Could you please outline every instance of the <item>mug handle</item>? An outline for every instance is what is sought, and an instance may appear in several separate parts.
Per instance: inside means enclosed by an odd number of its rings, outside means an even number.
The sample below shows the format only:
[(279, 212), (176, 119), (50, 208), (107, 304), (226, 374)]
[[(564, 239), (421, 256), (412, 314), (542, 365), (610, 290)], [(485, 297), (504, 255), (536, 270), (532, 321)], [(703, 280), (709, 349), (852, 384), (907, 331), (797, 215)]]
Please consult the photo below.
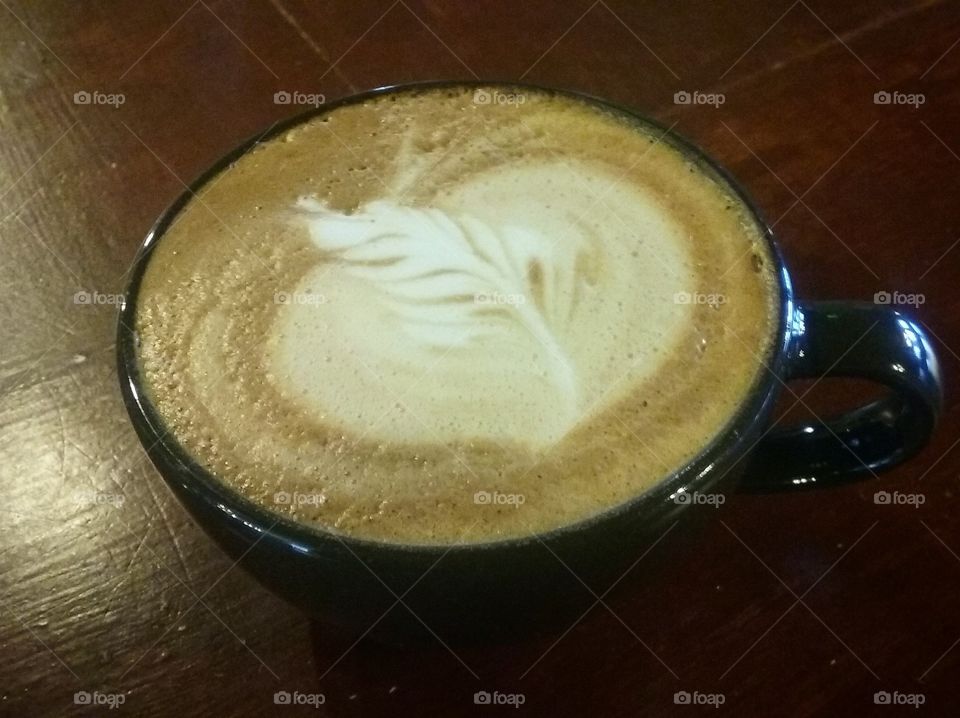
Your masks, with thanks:
[(928, 442), (942, 410), (943, 392), (937, 358), (925, 331), (914, 321), (888, 306), (859, 302), (824, 301), (799, 304), (795, 310), (792, 329), (793, 339), (788, 355), (784, 380), (820, 378), (829, 376), (866, 378), (887, 386), (889, 395), (837, 417), (774, 428), (757, 443), (741, 485), (745, 491), (766, 491), (836, 485), (884, 471), (916, 454)]

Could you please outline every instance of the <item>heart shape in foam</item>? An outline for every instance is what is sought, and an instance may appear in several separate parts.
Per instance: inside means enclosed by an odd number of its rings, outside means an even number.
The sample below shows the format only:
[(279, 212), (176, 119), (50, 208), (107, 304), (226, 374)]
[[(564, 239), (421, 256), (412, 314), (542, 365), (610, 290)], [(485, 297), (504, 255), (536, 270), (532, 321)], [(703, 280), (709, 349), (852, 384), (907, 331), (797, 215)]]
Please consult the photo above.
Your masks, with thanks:
[(585, 418), (607, 407), (655, 372), (670, 345), (690, 321), (691, 307), (674, 301), (674, 295), (694, 285), (682, 230), (652, 194), (622, 182), (600, 166), (580, 161), (519, 164), (479, 173), (437, 195), (429, 206), (404, 206), (386, 198), (371, 202), (346, 215), (309, 198), (300, 201), (295, 214), (318, 251), (318, 263), (305, 274), (292, 296), (323, 296), (324, 302), (291, 302), (280, 309), (270, 355), (271, 371), (281, 390), (317, 420), (342, 426), (345, 431), (388, 442), (487, 441), (524, 443), (535, 448), (554, 444)]

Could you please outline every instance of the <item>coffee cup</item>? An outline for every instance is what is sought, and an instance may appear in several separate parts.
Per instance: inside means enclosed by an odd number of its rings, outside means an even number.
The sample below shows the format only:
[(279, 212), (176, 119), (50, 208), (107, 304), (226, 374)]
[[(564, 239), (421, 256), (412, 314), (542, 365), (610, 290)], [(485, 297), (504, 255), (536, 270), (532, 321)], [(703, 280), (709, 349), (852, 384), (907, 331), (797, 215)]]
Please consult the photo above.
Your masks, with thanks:
[[(512, 631), (580, 611), (656, 546), (682, 520), (709, 516), (734, 492), (820, 489), (872, 476), (911, 457), (928, 442), (942, 407), (942, 387), (934, 348), (920, 324), (886, 303), (799, 301), (770, 229), (737, 182), (695, 145), (629, 110), (580, 94), (529, 86), (450, 82), (380, 88), (315, 108), (238, 147), (197, 180), (156, 222), (139, 252), (120, 314), (117, 345), (120, 388), (133, 425), (156, 468), (197, 521), (233, 558), (269, 588), (314, 616), (389, 639), (428, 635), (454, 640)], [(865, 378), (888, 388), (886, 397), (837, 417), (773, 426), (772, 407), (792, 379)], [(300, 157), (328, 136), (341, 159), (313, 168)], [(369, 163), (392, 168), (390, 179), (372, 176)], [(426, 357), (443, 367), (425, 385)], [(366, 138), (380, 154), (352, 149)], [(378, 384), (362, 371), (383, 366)], [(293, 197), (299, 182), (314, 191)], [(564, 146), (559, 129), (574, 135)]]

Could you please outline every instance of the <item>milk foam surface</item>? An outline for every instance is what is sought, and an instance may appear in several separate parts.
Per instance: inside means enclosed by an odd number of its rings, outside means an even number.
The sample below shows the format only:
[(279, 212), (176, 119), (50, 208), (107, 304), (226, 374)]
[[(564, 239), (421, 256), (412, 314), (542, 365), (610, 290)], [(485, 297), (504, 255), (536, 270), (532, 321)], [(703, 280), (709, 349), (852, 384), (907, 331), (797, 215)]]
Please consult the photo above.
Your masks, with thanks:
[[(612, 405), (634, 384), (655, 375), (667, 353), (652, 350), (672, 346), (693, 320), (692, 306), (672, 301), (677, 288), (694, 283), (683, 229), (653, 197), (621, 183), (603, 167), (580, 161), (547, 161), (495, 168), (470, 178), (427, 207), (401, 205), (398, 198), (378, 199), (346, 215), (309, 198), (298, 202), (298, 218), (325, 259), (304, 275), (293, 294), (300, 297), (323, 292), (323, 303), (298, 302), (285, 305), (277, 319), (279, 340), (270, 360), (273, 370), (305, 411), (357, 433), (396, 443), (484, 439), (550, 446), (580, 422)], [(640, 303), (646, 310), (626, 318), (622, 308)], [(403, 413), (390, 411), (400, 401)], [(634, 347), (629, 357), (622, 347)]]
[[(761, 229), (723, 182), (662, 141), (660, 131), (562, 96), (531, 92), (522, 106), (477, 105), (470, 90), (408, 92), (338, 109), (260, 146), (239, 160), (185, 208), (155, 249), (137, 302), (142, 364), (150, 398), (184, 449), (232, 488), (269, 508), (344, 534), (401, 542), (484, 541), (542, 531), (582, 519), (635, 495), (689, 459), (723, 428), (760, 370), (775, 320), (776, 288)], [(523, 495), (522, 509), (482, 505), (483, 492)]]

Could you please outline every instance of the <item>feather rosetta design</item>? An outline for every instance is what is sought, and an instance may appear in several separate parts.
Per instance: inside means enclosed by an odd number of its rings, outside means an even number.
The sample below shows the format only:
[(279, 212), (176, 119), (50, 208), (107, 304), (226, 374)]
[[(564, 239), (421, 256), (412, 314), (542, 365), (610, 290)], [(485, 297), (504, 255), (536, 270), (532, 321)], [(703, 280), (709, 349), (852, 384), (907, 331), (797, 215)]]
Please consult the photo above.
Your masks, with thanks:
[(395, 316), (413, 350), (445, 352), (457, 347), (484, 347), (484, 341), (493, 338), (506, 342), (520, 351), (536, 353), (543, 373), (572, 409), (578, 405), (577, 367), (563, 343), (564, 334), (582, 290), (579, 263), (583, 248), (555, 242), (549, 237), (519, 226), (494, 227), (475, 217), (451, 214), (441, 209), (402, 206), (386, 201), (374, 201), (349, 214), (333, 211), (315, 199), (301, 199), (297, 209), (307, 224), (312, 242), (350, 275), (374, 285), (382, 302)]

